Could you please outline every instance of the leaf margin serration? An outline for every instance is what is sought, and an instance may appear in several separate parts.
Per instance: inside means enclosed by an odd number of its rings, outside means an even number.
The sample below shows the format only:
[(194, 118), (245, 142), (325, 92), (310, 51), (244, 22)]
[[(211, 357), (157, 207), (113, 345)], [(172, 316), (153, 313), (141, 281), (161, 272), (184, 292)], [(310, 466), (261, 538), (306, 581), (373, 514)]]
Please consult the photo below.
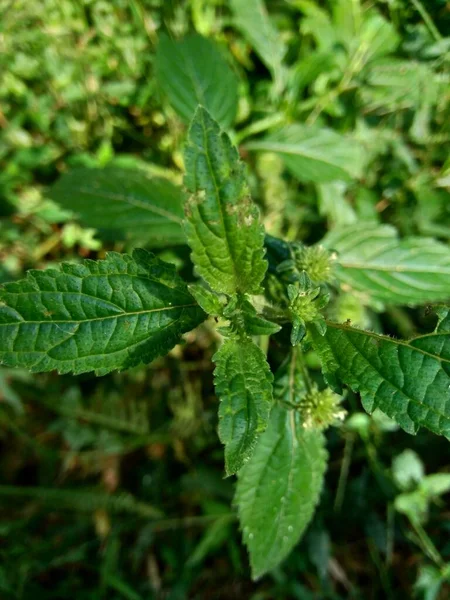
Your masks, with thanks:
[[(36, 344), (39, 340), (40, 326), (50, 326), (50, 335), (56, 333), (62, 338), (55, 346), (36, 350), (37, 359), (19, 360), (17, 350), (7, 350), (7, 335), (3, 338), (5, 347), (0, 349), (0, 363), (13, 367), (22, 366), (34, 372), (46, 372), (55, 370), (62, 374), (71, 372), (77, 374), (93, 371), (100, 376), (114, 370), (121, 370), (146, 363), (167, 352), (180, 341), (182, 334), (196, 327), (206, 316), (189, 293), (186, 285), (176, 272), (174, 266), (159, 259), (147, 250), (135, 249), (132, 255), (109, 252), (103, 260), (85, 259), (78, 263), (61, 262), (60, 269), (32, 270), (28, 272), (25, 279), (4, 284), (0, 288), (0, 328), (18, 326), (16, 336), (20, 334), (20, 326), (37, 325)], [(124, 329), (127, 325), (126, 319), (132, 315), (136, 315), (135, 333), (141, 315), (178, 309), (180, 316), (160, 330), (156, 330), (146, 337), (143, 333), (139, 343), (131, 344), (137, 348), (131, 352), (128, 347), (111, 353), (123, 358), (115, 362), (106, 354), (95, 354), (80, 362), (79, 357), (63, 360), (49, 354), (56, 347), (72, 340), (82, 325), (86, 328), (95, 322), (111, 319), (125, 318)], [(105, 280), (109, 276), (135, 277), (144, 287), (143, 292), (148, 293), (153, 301), (158, 302), (158, 295), (152, 296), (146, 286), (153, 286), (153, 293), (169, 297), (173, 293), (173, 300), (186, 297), (186, 304), (177, 304), (145, 309), (132, 313), (101, 297), (101, 293), (105, 293)], [(110, 315), (88, 318), (81, 297), (93, 298), (89, 293), (78, 291), (77, 286), (82, 285), (83, 279), (92, 278), (91, 285), (97, 277), (103, 288), (90, 307), (88, 300), (86, 306), (93, 310), (109, 310)], [(44, 315), (38, 319), (25, 317), (11, 305), (11, 299), (22, 294), (35, 294), (35, 299), (25, 316), (39, 310)], [(40, 300), (45, 292), (62, 298), (55, 308), (62, 313), (67, 312), (68, 316), (63, 319), (52, 318), (52, 312), (45, 309), (45, 304)], [(79, 306), (72, 303), (72, 312), (84, 310), (85, 317), (79, 320), (72, 316), (63, 299), (65, 295), (75, 297), (79, 296)], [(122, 294), (123, 289), (114, 289), (109, 283), (112, 293)], [(78, 341), (84, 344), (87, 339), (80, 337)], [(34, 353), (31, 347), (29, 354)], [(41, 345), (46, 340), (40, 340)]]

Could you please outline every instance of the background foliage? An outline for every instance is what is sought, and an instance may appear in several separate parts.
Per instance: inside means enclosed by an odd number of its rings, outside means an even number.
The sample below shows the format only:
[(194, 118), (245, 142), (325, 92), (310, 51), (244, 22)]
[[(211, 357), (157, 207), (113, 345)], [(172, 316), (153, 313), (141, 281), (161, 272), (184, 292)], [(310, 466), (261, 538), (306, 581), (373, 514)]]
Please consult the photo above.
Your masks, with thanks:
[[(47, 267), (64, 259), (103, 258), (107, 250), (127, 251), (147, 238), (152, 225), (130, 216), (129, 233), (108, 229), (107, 219), (83, 220), (83, 206), (93, 205), (76, 187), (87, 175), (51, 185), (70, 168), (103, 167), (111, 186), (116, 176), (125, 181), (130, 166), (158, 179), (160, 196), (179, 202), (172, 184), (181, 182), (186, 122), (200, 99), (230, 132), (250, 167), (251, 192), (261, 207), (267, 232), (313, 243), (328, 233), (329, 247), (337, 247), (343, 226), (352, 225), (374, 249), (399, 236), (432, 236), (448, 247), (450, 237), (448, 144), (450, 135), (450, 12), (445, 1), (383, 0), (361, 3), (356, 0), (272, 0), (264, 6), (260, 0), (169, 0), (3, 0), (0, 4), (0, 282), (21, 277), (26, 269)], [(233, 479), (223, 479), (222, 448), (217, 437), (217, 403), (213, 392), (211, 359), (218, 342), (207, 322), (166, 358), (128, 372), (103, 377), (35, 375), (3, 368), (0, 372), (0, 504), (0, 594), (6, 598), (204, 598), (444, 598), (448, 596), (450, 518), (444, 495), (450, 488), (448, 441), (424, 430), (414, 439), (383, 416), (367, 417), (354, 394), (346, 396), (347, 422), (326, 436), (331, 462), (318, 511), (301, 544), (280, 568), (256, 584), (249, 581), (246, 555), (231, 506)], [(349, 285), (362, 292), (334, 303), (335, 318), (405, 338), (431, 330), (434, 316), (427, 309), (389, 307), (381, 287), (368, 298), (359, 271), (348, 269)], [(153, 234), (151, 244), (187, 278), (192, 278), (188, 255), (175, 225), (163, 233), (171, 240), (170, 250)], [(421, 304), (421, 278), (400, 294), (411, 305)], [(425, 266), (440, 253), (433, 241), (419, 248)], [(215, 93), (194, 86), (198, 72), (209, 73)], [(407, 241), (392, 250), (393, 265), (399, 259)], [(318, 370), (317, 357), (309, 355), (310, 367)], [(134, 174), (133, 189), (143, 184)]]

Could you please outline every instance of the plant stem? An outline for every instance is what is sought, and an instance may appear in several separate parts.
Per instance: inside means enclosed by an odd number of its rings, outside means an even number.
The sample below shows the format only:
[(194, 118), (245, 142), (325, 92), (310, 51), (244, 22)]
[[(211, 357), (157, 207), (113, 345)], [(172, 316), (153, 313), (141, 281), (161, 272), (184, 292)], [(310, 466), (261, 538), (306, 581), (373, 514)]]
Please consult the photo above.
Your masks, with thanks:
[(431, 34), (437, 42), (443, 39), (442, 36), (435, 25), (431, 17), (426, 9), (420, 1), (421, 0), (411, 0), (412, 3), (421, 16), (424, 22), (428, 28)]
[(351, 461), (355, 438), (353, 434), (351, 434), (346, 436), (344, 450), (343, 460), (342, 460), (338, 484), (334, 505), (334, 509), (336, 512), (340, 512), (343, 502)]
[(445, 562), (442, 558), (439, 552), (430, 538), (420, 523), (414, 518), (409, 517), (410, 522), (413, 527), (418, 538), (418, 544), (429, 558), (441, 569), (445, 567)]

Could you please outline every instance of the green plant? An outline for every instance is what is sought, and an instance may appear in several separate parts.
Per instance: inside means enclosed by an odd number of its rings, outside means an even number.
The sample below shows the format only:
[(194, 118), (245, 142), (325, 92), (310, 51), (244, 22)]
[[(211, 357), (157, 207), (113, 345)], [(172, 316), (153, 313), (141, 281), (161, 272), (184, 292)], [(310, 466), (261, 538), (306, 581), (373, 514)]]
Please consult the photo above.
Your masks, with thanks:
[[(330, 319), (339, 296), (358, 293), (377, 302), (416, 305), (427, 301), (444, 302), (450, 295), (450, 253), (444, 245), (428, 239), (398, 240), (392, 227), (369, 226), (361, 232), (352, 227), (328, 234), (320, 244), (309, 246), (264, 235), (257, 206), (251, 200), (244, 166), (230, 140), (204, 107), (198, 107), (190, 125), (184, 158), (186, 200), (183, 227), (199, 282), (188, 285), (170, 264), (139, 248), (130, 255), (111, 252), (104, 260), (63, 263), (61, 270), (29, 271), (27, 279), (3, 285), (0, 294), (0, 361), (8, 367), (21, 367), (37, 372), (82, 373), (92, 371), (99, 375), (149, 362), (172, 349), (192, 329), (211, 316), (222, 341), (215, 357), (215, 387), (219, 402), (219, 436), (225, 447), (225, 475), (237, 474), (236, 503), (245, 544), (248, 548), (254, 578), (260, 577), (283, 560), (298, 541), (311, 518), (320, 495), (327, 459), (324, 430), (343, 421), (342, 384), (360, 393), (364, 408), (370, 413), (377, 408), (396, 421), (406, 432), (416, 434), (421, 426), (450, 439), (450, 375), (450, 313), (444, 305), (437, 307), (438, 322), (434, 332), (402, 341)], [(128, 215), (153, 213), (163, 227), (182, 227), (179, 209), (150, 198), (136, 203), (132, 178), (125, 193), (111, 195)], [(319, 355), (325, 381), (308, 372), (307, 357)], [(54, 197), (63, 196), (65, 181), (55, 188)], [(141, 179), (136, 194), (146, 194)], [(90, 192), (101, 196), (101, 188)]]

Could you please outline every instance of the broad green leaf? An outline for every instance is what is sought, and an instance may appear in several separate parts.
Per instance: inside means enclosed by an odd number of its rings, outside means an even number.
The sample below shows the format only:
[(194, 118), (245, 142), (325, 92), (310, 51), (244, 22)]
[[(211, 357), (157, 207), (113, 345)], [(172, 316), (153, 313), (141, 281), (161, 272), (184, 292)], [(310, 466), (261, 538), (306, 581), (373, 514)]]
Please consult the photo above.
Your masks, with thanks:
[(237, 27), (241, 30), (263, 62), (271, 72), (280, 92), (283, 87), (284, 72), (283, 61), (287, 49), (279, 33), (272, 23), (263, 0), (231, 0), (231, 6), (234, 16), (234, 21)]
[(363, 405), (367, 412), (371, 413), (377, 408), (393, 419), (408, 433), (415, 434), (421, 426), (450, 439), (450, 329), (448, 320), (442, 320), (434, 333), (414, 338), (407, 342), (342, 325), (328, 322), (327, 331), (323, 336), (311, 326), (310, 333), (314, 344), (321, 357), (325, 374), (330, 385), (336, 386), (337, 382), (341, 381), (360, 394)]
[(275, 405), (272, 410), (269, 426), (260, 439), (250, 460), (239, 473), (235, 499), (244, 540), (249, 552), (253, 578), (257, 579), (277, 566), (289, 554), (300, 538), (312, 517), (321, 492), (327, 457), (325, 446), (325, 439), (321, 431), (305, 429), (299, 424), (294, 412)]
[(197, 326), (206, 316), (197, 305), (173, 266), (158, 259), (146, 250), (134, 250), (133, 256), (110, 253), (105, 260), (97, 261), (86, 260), (79, 264), (63, 263), (60, 270), (29, 271), (27, 279), (7, 284), (0, 288), (0, 363), (10, 366), (27, 368), (34, 372), (57, 370), (61, 373), (72, 372), (76, 374), (95, 370), (100, 376), (115, 369), (122, 369), (149, 362), (158, 356), (165, 354), (181, 340), (181, 335)]
[(228, 137), (203, 107), (199, 107), (191, 124), (185, 154), (185, 185), (192, 195), (187, 204), (185, 228), (189, 244), (192, 250), (192, 258), (197, 271), (214, 291), (232, 294), (236, 292), (258, 294), (267, 268), (267, 262), (264, 258), (264, 233), (259, 221), (259, 211), (250, 198), (246, 179), (245, 168)]
[(155, 247), (186, 243), (185, 236), (182, 229), (183, 207), (185, 198), (181, 189), (165, 179), (148, 177), (141, 171), (115, 167), (100, 169), (77, 168), (63, 175), (51, 189), (48, 195), (59, 204), (77, 214), (84, 225), (102, 230), (124, 232), (128, 238), (144, 237), (150, 246)]
[(440, 302), (450, 298), (450, 250), (447, 246), (432, 239), (424, 238), (409, 238), (400, 240), (395, 229), (387, 225), (379, 226), (365, 223), (333, 230), (322, 241), (323, 245), (338, 253), (338, 263), (336, 267), (336, 275), (343, 286), (350, 287), (367, 295), (374, 300), (392, 304), (418, 305), (427, 302)]
[(196, 109), (199, 104), (205, 107), (224, 129), (233, 126), (237, 111), (238, 95), (238, 84), (236, 76), (214, 42), (195, 33), (177, 41), (171, 39), (165, 35), (161, 35), (156, 56), (156, 75), (160, 85), (166, 94), (172, 106), (184, 121), (188, 122), (192, 119)]
[(246, 149), (267, 152), (274, 152), (281, 155), (288, 169), (301, 181), (323, 183), (335, 180), (348, 180), (361, 177), (365, 162), (364, 149), (359, 143), (330, 129), (298, 124), (293, 124), (284, 127), (261, 140), (247, 143)]
[(213, 358), (216, 365), (214, 374), (216, 392), (220, 401), (219, 416), (219, 438), (225, 446), (225, 465), (227, 476), (236, 473), (251, 456), (258, 437), (267, 427), (272, 400), (272, 383), (273, 377), (264, 355), (260, 348), (254, 344), (250, 338), (227, 338)]

